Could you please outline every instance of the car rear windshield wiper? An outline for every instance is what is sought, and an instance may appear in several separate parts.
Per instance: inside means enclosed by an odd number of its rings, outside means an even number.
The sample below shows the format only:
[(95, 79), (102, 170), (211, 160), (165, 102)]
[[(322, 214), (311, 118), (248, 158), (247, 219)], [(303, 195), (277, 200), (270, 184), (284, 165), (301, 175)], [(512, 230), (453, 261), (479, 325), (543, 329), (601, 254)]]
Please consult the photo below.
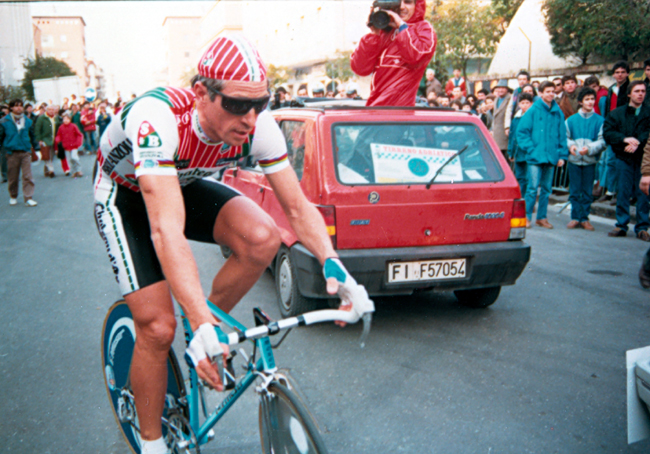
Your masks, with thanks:
[(460, 156), (464, 151), (468, 149), (469, 145), (467, 145), (457, 152), (452, 156), (440, 167), (426, 186), (426, 189), (430, 189), (431, 186), (437, 177), (439, 175), (446, 165), (453, 161), (456, 157)]

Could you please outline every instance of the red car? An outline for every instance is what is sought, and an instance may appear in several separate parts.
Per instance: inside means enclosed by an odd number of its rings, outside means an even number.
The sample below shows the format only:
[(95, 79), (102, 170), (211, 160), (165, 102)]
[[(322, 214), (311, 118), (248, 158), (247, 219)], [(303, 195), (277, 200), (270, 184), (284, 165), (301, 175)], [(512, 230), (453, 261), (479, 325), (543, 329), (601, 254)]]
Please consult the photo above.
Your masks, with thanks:
[[(460, 303), (472, 307), (487, 307), (497, 300), (501, 286), (514, 284), (529, 260), (531, 248), (521, 240), (525, 237), (525, 208), (516, 179), (487, 129), (476, 116), (447, 109), (413, 108), (373, 108), (325, 104), (281, 109), (273, 112), (286, 138), (290, 160), (306, 196), (322, 213), (334, 245), (344, 264), (357, 281), (365, 286), (371, 296), (408, 295), (421, 290), (454, 291)], [(278, 202), (260, 169), (249, 165), (229, 169), (224, 173), (223, 181), (250, 197), (274, 218), (281, 232), (283, 244), (272, 266), (282, 316), (294, 315), (315, 308), (320, 300), (327, 299), (321, 265), (297, 240)]]

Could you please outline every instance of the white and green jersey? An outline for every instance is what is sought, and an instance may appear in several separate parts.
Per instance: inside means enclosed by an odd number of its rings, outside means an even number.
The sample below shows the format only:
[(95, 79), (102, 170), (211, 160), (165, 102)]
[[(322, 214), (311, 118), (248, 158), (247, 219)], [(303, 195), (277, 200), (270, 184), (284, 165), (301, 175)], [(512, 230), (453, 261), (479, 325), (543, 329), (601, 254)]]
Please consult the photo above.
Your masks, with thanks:
[(194, 104), (194, 95), (192, 90), (162, 87), (150, 91), (128, 103), (112, 122), (108, 126), (101, 139), (98, 162), (103, 172), (117, 183), (139, 192), (137, 178), (142, 175), (176, 175), (182, 186), (215, 173), (232, 162), (251, 155), (257, 160), (265, 173), (273, 173), (288, 167), (286, 143), (276, 122), (268, 111), (262, 112), (258, 117), (255, 128), (242, 146), (230, 146), (222, 142), (212, 142), (202, 130)]

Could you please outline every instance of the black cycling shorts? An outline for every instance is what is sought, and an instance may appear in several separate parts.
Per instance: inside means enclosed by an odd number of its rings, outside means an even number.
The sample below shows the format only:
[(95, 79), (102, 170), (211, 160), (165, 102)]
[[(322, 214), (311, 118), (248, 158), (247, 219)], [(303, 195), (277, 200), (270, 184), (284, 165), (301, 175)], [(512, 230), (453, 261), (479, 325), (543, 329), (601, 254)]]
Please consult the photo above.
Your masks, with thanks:
[[(100, 235), (104, 241), (113, 270), (121, 291), (125, 295), (165, 279), (153, 245), (146, 207), (141, 193), (133, 191), (116, 183), (100, 170), (95, 180), (95, 219)], [(196, 181), (182, 188), (186, 216), (185, 223), (185, 236), (190, 240), (216, 244), (213, 235), (213, 228), (221, 208), (231, 199), (242, 194), (214, 179)]]

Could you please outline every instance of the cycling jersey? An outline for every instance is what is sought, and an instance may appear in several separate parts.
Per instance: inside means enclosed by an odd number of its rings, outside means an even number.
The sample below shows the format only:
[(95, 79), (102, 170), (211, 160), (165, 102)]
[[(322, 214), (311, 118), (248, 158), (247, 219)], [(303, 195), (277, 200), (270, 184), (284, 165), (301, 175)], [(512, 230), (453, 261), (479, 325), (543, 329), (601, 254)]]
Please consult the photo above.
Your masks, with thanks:
[(112, 121), (102, 136), (98, 163), (103, 172), (117, 183), (135, 191), (139, 191), (138, 177), (144, 175), (167, 175), (178, 176), (179, 183), (184, 186), (198, 179), (215, 174), (220, 169), (232, 162), (252, 154), (266, 174), (273, 173), (288, 167), (286, 143), (279, 128), (269, 112), (264, 110), (258, 117), (255, 128), (242, 146), (230, 146), (222, 142), (213, 142), (202, 130), (194, 104), (194, 94), (191, 90), (168, 87), (161, 87), (150, 91), (127, 104), (117, 117), (118, 121)]

